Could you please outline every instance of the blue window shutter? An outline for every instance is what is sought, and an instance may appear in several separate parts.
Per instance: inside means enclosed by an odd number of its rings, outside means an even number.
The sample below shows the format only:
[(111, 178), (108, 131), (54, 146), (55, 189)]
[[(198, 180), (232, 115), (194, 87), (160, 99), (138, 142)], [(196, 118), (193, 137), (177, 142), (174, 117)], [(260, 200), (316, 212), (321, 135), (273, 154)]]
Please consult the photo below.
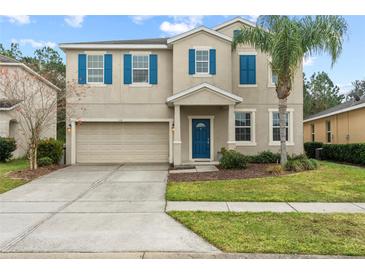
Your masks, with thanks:
[(189, 49), (189, 75), (194, 75), (195, 73), (195, 49)]
[(78, 57), (78, 83), (81, 84), (86, 84), (86, 54), (79, 54)]
[(209, 52), (209, 63), (210, 65), (209, 70), (211, 75), (215, 75), (216, 73), (216, 49), (210, 49)]
[(240, 55), (240, 84), (256, 84), (256, 56), (254, 55)]
[(151, 54), (149, 57), (150, 62), (149, 67), (150, 65), (149, 76), (149, 80), (150, 84), (152, 84), (156, 85), (158, 82), (158, 72), (157, 55), (155, 54)]
[(131, 84), (132, 82), (132, 55), (130, 54), (124, 54), (124, 84)]
[(104, 57), (104, 84), (112, 84), (112, 54), (105, 54)]

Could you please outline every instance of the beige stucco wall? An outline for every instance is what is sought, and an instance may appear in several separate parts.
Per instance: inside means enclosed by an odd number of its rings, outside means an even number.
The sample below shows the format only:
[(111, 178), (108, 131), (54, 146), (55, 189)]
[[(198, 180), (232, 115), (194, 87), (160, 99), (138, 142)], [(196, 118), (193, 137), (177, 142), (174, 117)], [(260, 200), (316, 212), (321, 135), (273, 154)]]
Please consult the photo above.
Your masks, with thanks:
[[(13, 153), (13, 158), (17, 158), (25, 156), (28, 149), (28, 137), (30, 136), (24, 121), (16, 109), (11, 109), (13, 110), (0, 111), (0, 136), (7, 137), (12, 137), (16, 140), (17, 148)], [(57, 95), (57, 91), (53, 88), (46, 84), (44, 82), (33, 77), (29, 77), (29, 72), (24, 69), (24, 68), (16, 66), (5, 66), (0, 64), (0, 70), (2, 67), (7, 69), (10, 76), (13, 72), (20, 77), (23, 75), (25, 78), (26, 76), (33, 81), (38, 81), (39, 85), (43, 88), (49, 90), (44, 93), (48, 95), (54, 93), (54, 99)], [(46, 123), (50, 126), (45, 127), (41, 133), (41, 138), (57, 138), (57, 116), (55, 111), (51, 113), (49, 121)], [(34, 101), (34, 109), (40, 107), (41, 101), (41, 97), (36, 95), (33, 99)], [(29, 84), (26, 90), (31, 94), (35, 92), (38, 84), (36, 85)], [(0, 93), (0, 98), (6, 98), (5, 95)], [(21, 108), (21, 102), (17, 108)]]
[(315, 128), (315, 141), (327, 143), (326, 126), (326, 121), (331, 121), (332, 143), (336, 144), (357, 143), (365, 143), (365, 128), (364, 124), (365, 114), (365, 108), (355, 110), (346, 112), (312, 121), (304, 122), (304, 141), (308, 142), (312, 141), (311, 136), (311, 124), (314, 124)]

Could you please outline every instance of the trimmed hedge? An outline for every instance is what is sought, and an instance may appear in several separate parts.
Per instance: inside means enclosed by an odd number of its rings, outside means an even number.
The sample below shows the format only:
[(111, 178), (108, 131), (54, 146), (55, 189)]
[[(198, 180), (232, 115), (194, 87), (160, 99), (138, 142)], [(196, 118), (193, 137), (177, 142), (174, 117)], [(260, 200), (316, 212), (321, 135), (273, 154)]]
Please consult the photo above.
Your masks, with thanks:
[(48, 138), (50, 139), (45, 139), (40, 141), (37, 152), (37, 156), (38, 160), (45, 157), (49, 157), (52, 160), (53, 164), (58, 164), (62, 156), (63, 150), (63, 142), (52, 138)]
[(223, 151), (222, 152), (222, 157), (220, 161), (220, 165), (225, 169), (243, 169), (247, 168), (248, 158), (242, 154), (234, 150), (225, 150)]
[(40, 167), (44, 166), (48, 166), (53, 164), (53, 160), (49, 157), (43, 157), (38, 159), (38, 164)]
[(15, 142), (14, 138), (10, 138), (0, 137), (0, 162), (5, 162), (11, 159), (13, 151), (17, 150), (16, 149), (16, 140)]
[(317, 148), (321, 148), (323, 147), (323, 143), (321, 142), (308, 142), (304, 143), (304, 150), (306, 154), (309, 158), (315, 158), (315, 151)]
[(269, 163), (280, 163), (280, 157), (281, 159), (280, 153), (274, 153), (270, 151), (263, 151), (256, 155), (253, 155), (247, 156), (250, 163), (260, 163), (264, 164)]
[(323, 145), (323, 149), (321, 154), (321, 158), (325, 160), (344, 162), (348, 162), (349, 163), (365, 165), (365, 143), (361, 143), (357, 144), (325, 144)]

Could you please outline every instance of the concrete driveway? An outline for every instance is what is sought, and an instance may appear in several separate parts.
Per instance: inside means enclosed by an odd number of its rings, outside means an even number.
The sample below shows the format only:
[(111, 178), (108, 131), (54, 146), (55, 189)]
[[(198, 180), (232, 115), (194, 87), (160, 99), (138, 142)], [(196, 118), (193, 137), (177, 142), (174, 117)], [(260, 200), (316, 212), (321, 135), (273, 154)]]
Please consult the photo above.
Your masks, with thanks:
[(163, 164), (128, 164), (124, 165), (95, 165), (73, 166), (62, 169), (8, 192), (0, 195), (0, 252), (132, 252), (141, 251), (164, 252), (220, 252), (218, 250), (171, 218), (165, 212), (165, 192), (168, 166)]

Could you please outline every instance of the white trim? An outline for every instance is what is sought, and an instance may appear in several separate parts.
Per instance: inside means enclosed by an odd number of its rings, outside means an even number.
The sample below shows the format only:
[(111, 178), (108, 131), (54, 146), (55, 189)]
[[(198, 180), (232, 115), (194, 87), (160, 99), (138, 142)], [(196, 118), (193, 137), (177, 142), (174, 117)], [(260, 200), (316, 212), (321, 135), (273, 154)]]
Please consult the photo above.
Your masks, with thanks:
[(307, 119), (304, 120), (303, 123), (320, 119), (331, 116), (342, 113), (350, 111), (364, 107), (365, 107), (365, 102), (363, 103), (358, 104), (354, 106), (353, 106), (343, 109), (326, 114), (321, 115), (319, 116)]
[(242, 51), (238, 52), (238, 55), (253, 55), (257, 56), (257, 52), (251, 52), (245, 51)]
[(169, 157), (169, 163), (173, 163), (172, 146), (172, 129), (173, 119), (156, 118), (138, 119), (131, 118), (119, 119), (118, 119), (96, 118), (72, 118), (70, 119), (71, 123), (71, 164), (76, 164), (76, 125), (75, 127), (76, 122), (131, 122), (167, 122), (169, 126), (169, 146), (168, 144), (169, 150), (169, 154), (168, 159)]
[(149, 55), (153, 53), (150, 51), (129, 51), (129, 54), (134, 55)]
[[(294, 117), (294, 109), (292, 108), (287, 108), (287, 112), (289, 113), (289, 125), (288, 123), (289, 129), (289, 133), (288, 140), (286, 143), (287, 146), (293, 146), (295, 145), (294, 140), (294, 121), (293, 123)], [(280, 146), (280, 141), (273, 141), (272, 126), (272, 116), (273, 112), (278, 112), (280, 111), (276, 108), (270, 108), (268, 109), (269, 115), (269, 146)]]
[(42, 76), (24, 64), (22, 63), (0, 63), (0, 66), (17, 66), (21, 67), (35, 76), (52, 88), (57, 89), (55, 90), (61, 91), (61, 89), (53, 84)]
[[(235, 111), (233, 112), (247, 112), (251, 113), (251, 141), (239, 141), (235, 140), (236, 145), (239, 146), (256, 146), (256, 109), (250, 108), (238, 108), (233, 110)], [(234, 128), (236, 128), (236, 126), (234, 123)], [(234, 122), (235, 124), (235, 119)]]
[(147, 87), (152, 87), (152, 84), (146, 83), (132, 83), (134, 84), (130, 84), (127, 86), (132, 87), (140, 88)]
[[(105, 54), (100, 53), (102, 52), (98, 52), (94, 54), (86, 54), (86, 83), (87, 85), (94, 86), (105, 85), (104, 81), (105, 79), (104, 80), (105, 60)], [(89, 82), (88, 79), (88, 69), (89, 71), (88, 62), (89, 56), (103, 56), (103, 65), (102, 70), (103, 70), (102, 74), (103, 80), (100, 82)], [(92, 68), (90, 69), (94, 69), (96, 68)], [(98, 68), (96, 69), (101, 69), (99, 68)]]
[(192, 35), (198, 32), (203, 31), (218, 37), (223, 39), (229, 42), (232, 42), (232, 38), (216, 31), (208, 28), (204, 26), (201, 26), (196, 28), (181, 34), (175, 36), (168, 39), (167, 42), (168, 44), (173, 43), (188, 36)]
[(213, 30), (217, 30), (216, 31), (232, 24), (237, 23), (235, 22), (239, 22), (241, 23), (252, 27), (256, 27), (257, 26), (253, 23), (247, 20), (240, 17), (237, 17), (230, 20), (220, 24), (214, 27), (213, 26)]
[(62, 50), (67, 49), (169, 49), (168, 45), (162, 44), (92, 44), (94, 43), (86, 44), (62, 44), (63, 43), (59, 44), (59, 46)]
[(193, 75), (190, 76), (197, 78), (206, 78), (213, 77), (213, 75), (208, 73), (197, 73)]
[(103, 54), (103, 55), (107, 53), (107, 51), (103, 51), (95, 50), (97, 51), (93, 50), (87, 50), (83, 52), (88, 55), (99, 55)]
[(258, 87), (258, 84), (239, 84), (238, 87), (241, 88), (247, 88)]
[(227, 97), (237, 103), (242, 102), (243, 99), (240, 97), (227, 91), (207, 83), (202, 83), (198, 85), (188, 89), (182, 91), (172, 96), (168, 97), (166, 101), (167, 103), (171, 103), (177, 100), (195, 92), (203, 88), (206, 88), (211, 90), (225, 97)]
[[(213, 115), (208, 115), (206, 116), (188, 116), (189, 124), (189, 161), (193, 162), (198, 161), (213, 161), (214, 159), (214, 122), (215, 116)], [(207, 158), (202, 159), (192, 158), (192, 119), (209, 119), (210, 121), (210, 157), (209, 159)]]

